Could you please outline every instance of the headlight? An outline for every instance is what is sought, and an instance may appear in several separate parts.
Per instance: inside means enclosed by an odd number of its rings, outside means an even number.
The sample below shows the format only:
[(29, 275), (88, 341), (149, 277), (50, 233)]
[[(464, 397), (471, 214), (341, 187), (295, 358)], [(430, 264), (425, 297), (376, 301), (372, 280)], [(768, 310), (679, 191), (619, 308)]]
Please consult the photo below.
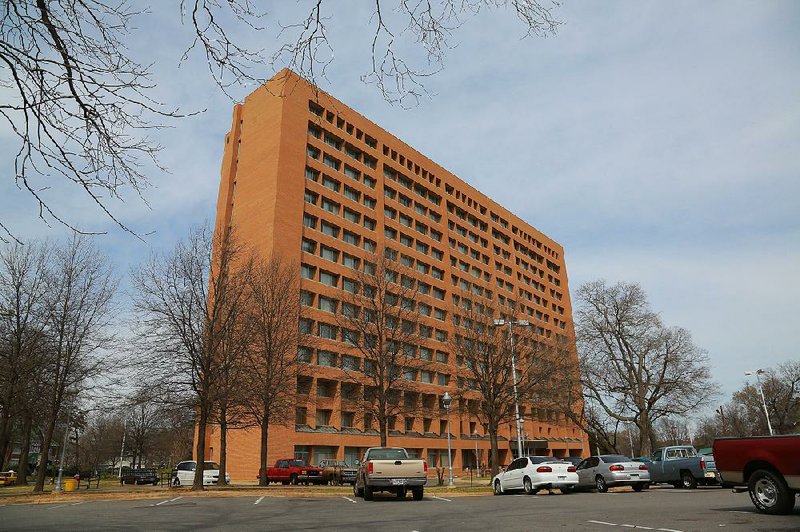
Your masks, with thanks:
[(302, 475), (306, 475), (307, 473), (307, 471), (303, 470), (301, 472)]

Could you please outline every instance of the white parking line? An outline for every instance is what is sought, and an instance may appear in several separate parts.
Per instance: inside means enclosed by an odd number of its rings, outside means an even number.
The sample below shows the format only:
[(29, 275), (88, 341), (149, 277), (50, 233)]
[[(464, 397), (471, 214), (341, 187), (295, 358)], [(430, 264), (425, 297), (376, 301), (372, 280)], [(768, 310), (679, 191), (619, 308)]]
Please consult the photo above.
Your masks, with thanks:
[(265, 497), (266, 496), (260, 496), (254, 503), (254, 505), (258, 505)]
[(162, 501), (151, 506), (159, 506), (168, 502), (170, 502), (170, 500), (166, 500)]
[(431, 496), (431, 498), (448, 502), (452, 502), (451, 500), (446, 498), (435, 496)]
[(587, 522), (595, 524), (600, 524), (610, 526), (617, 526), (617, 524), (615, 523), (606, 522), (593, 520), (588, 520)]
[(351, 498), (344, 496), (342, 498), (347, 500), (354, 504), (358, 502), (357, 501)]
[(51, 510), (68, 506), (68, 504), (60, 504), (62, 505), (57, 505), (47, 508), (47, 510)]
[(659, 528), (655, 530), (657, 530), (663, 532), (684, 532), (680, 530), (679, 530), (663, 528)]
[(69, 506), (75, 506), (79, 505), (84, 504), (85, 501), (82, 501), (80, 502), (73, 503)]
[(654, 528), (640, 525), (626, 524), (619, 524), (613, 523), (594, 520), (588, 520), (587, 523), (599, 524), (609, 526), (617, 526), (627, 528), (639, 529), (646, 530), (655, 530), (663, 532), (684, 532), (680, 530), (662, 528)]

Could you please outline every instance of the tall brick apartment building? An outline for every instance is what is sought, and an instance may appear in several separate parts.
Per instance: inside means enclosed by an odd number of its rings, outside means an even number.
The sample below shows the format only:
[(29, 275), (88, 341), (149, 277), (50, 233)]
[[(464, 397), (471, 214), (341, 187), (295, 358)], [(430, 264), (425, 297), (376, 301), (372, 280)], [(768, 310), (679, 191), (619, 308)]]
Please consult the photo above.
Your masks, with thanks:
[[(298, 456), (316, 463), (325, 457), (354, 461), (366, 447), (379, 445), (378, 431), (364, 425), (364, 416), (355, 411), (348, 399), (362, 392), (340, 370), (344, 345), (333, 314), (345, 284), (364, 258), (383, 248), (395, 249), (416, 276), (421, 289), (420, 308), (431, 336), (418, 347), (420, 359), (431, 361), (427, 370), (407, 374), (429, 412), (392, 423), (388, 444), (405, 448), (434, 465), (447, 463), (446, 422), (440, 399), (446, 390), (452, 394), (460, 383), (458, 360), (448, 352), (447, 338), (453, 336), (453, 296), (472, 289), (485, 291), (501, 302), (512, 299), (522, 303), (519, 319), (528, 319), (541, 339), (573, 338), (572, 313), (562, 246), (460, 179), (331, 96), (317, 91), (290, 70), (284, 70), (234, 108), (232, 129), (226, 136), (216, 220), (217, 226), (235, 226), (238, 237), (268, 255), (273, 251), (301, 266), (301, 286), (310, 321), (303, 326), (321, 338), (314, 349), (299, 346), (301, 377), (286, 386), (298, 387), (295, 424), (269, 427), (269, 463), (280, 457)], [(525, 444), (528, 454), (575, 456), (588, 454), (587, 436), (556, 412), (528, 404), (524, 422)], [(454, 471), (475, 465), (477, 451), (481, 466), (487, 463), (489, 440), (480, 421), (472, 415), (452, 413), (451, 420)], [(228, 432), (228, 466), (232, 479), (255, 479), (258, 472), (259, 429)], [(500, 463), (507, 463), (516, 452), (515, 429), (509, 424), (501, 430)], [(219, 431), (209, 428), (206, 456), (218, 459)]]

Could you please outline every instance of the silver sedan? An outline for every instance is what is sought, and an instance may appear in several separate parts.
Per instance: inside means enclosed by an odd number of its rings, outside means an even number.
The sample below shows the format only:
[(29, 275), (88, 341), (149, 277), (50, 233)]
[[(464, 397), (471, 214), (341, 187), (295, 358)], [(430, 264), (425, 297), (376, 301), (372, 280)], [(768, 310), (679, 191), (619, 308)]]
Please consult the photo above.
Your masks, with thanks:
[(647, 465), (642, 462), (635, 461), (623, 455), (601, 455), (589, 457), (578, 465), (577, 470), (579, 480), (578, 488), (589, 489), (593, 488), (602, 493), (607, 492), (609, 487), (622, 486), (630, 486), (637, 492), (649, 486), (650, 482), (650, 476)]

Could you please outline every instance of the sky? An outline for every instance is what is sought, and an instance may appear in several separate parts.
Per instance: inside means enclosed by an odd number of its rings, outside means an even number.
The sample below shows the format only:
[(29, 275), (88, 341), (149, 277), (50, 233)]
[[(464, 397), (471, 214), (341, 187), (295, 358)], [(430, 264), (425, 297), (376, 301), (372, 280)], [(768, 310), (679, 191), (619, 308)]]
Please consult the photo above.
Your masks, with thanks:
[[(555, 36), (527, 38), (521, 23), (509, 9), (483, 10), (453, 32), (442, 70), (424, 81), (430, 96), (410, 108), (386, 102), (375, 87), (360, 79), (369, 68), (370, 8), (359, 1), (327, 2), (328, 32), (335, 52), (321, 87), (532, 224), (564, 246), (571, 292), (588, 280), (640, 282), (666, 324), (688, 328), (710, 358), (713, 378), (722, 390), (721, 401), (746, 382), (745, 371), (800, 358), (799, 344), (792, 331), (800, 321), (800, 29), (800, 3), (793, 1), (689, 1), (597, 2), (564, 0), (553, 12), (563, 23)], [(84, 229), (108, 232), (95, 238), (123, 276), (152, 251), (170, 249), (193, 225), (214, 220), (224, 136), (230, 127), (233, 101), (211, 81), (204, 58), (195, 52), (179, 61), (192, 36), (172, 3), (155, 3), (151, 10), (139, 16), (128, 43), (131, 56), (153, 65), (154, 98), (187, 112), (203, 111), (152, 135), (163, 146), (160, 161), (170, 172), (151, 171), (152, 188), (144, 193), (147, 204), (128, 193), (124, 201), (109, 204), (122, 221), (146, 236), (142, 241), (112, 225), (74, 189), (56, 181), (42, 180), (46, 194), (67, 218)], [(36, 204), (12, 182), (14, 146), (5, 122), (0, 127), (0, 210), (2, 221), (23, 239), (63, 236), (64, 228), (38, 220)], [(309, 1), (269, 3), (259, 31), (237, 31), (237, 39), (272, 52), (280, 46), (280, 27), (304, 18)], [(238, 86), (229, 91), (239, 101), (256, 87)], [(276, 64), (254, 74), (266, 78), (285, 65)], [(419, 52), (400, 35), (401, 45), (415, 58)]]

